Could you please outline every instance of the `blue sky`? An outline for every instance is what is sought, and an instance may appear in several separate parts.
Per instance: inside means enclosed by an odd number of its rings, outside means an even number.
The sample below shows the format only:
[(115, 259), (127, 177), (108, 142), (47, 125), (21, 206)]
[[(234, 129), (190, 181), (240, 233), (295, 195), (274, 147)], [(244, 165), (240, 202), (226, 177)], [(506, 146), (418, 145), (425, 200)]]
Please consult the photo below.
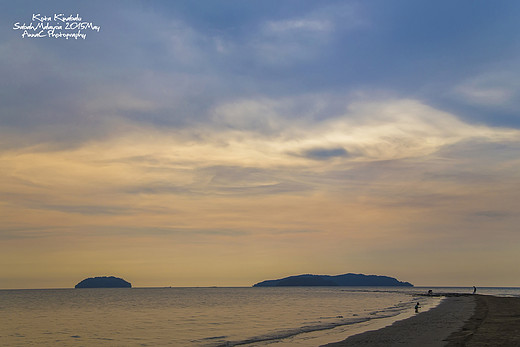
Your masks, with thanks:
[[(0, 201), (2, 205), (0, 235), (4, 241), (3, 262), (12, 266), (0, 274), (0, 287), (66, 286), (84, 275), (119, 274), (140, 285), (245, 285), (267, 278), (306, 272), (327, 273), (359, 272), (392, 275), (417, 284), (462, 285), (520, 285), (510, 275), (517, 248), (520, 129), (519, 108), (520, 3), (509, 1), (283, 1), (46, 1), (3, 2), (0, 6), (0, 76)], [(101, 28), (99, 32), (89, 31), (86, 39), (21, 38), (22, 31), (12, 29), (15, 23), (29, 23), (33, 13), (77, 15)], [(34, 263), (54, 269), (42, 274)]]

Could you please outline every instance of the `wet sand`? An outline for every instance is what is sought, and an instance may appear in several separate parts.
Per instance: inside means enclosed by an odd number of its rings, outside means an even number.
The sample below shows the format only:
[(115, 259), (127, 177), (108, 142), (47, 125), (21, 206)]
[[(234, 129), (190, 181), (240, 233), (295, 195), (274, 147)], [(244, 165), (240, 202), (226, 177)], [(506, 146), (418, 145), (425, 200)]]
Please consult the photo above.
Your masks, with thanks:
[(476, 306), (474, 298), (470, 296), (451, 296), (445, 298), (437, 307), (404, 320), (398, 321), (391, 325), (380, 330), (370, 331), (357, 335), (352, 336), (341, 342), (324, 345), (328, 347), (344, 347), (357, 346), (376, 347), (399, 346), (429, 346), (427, 347), (445, 346), (447, 342), (445, 341), (452, 333), (462, 330), (465, 322), (473, 315)]
[(391, 346), (446, 346), (450, 347), (463, 346), (471, 347), (490, 346), (520, 346), (520, 298), (511, 298), (480, 295), (453, 295), (446, 298), (438, 307), (405, 320), (396, 322), (392, 325), (376, 331), (370, 331), (350, 337), (343, 341), (325, 345), (329, 347), (372, 346), (376, 347)]
[(452, 347), (459, 346), (476, 347), (487, 346), (520, 346), (520, 298), (512, 297), (498, 297), (483, 295), (475, 295), (476, 303), (476, 307), (475, 314), (467, 321), (462, 330), (450, 336), (449, 342), (446, 346)]

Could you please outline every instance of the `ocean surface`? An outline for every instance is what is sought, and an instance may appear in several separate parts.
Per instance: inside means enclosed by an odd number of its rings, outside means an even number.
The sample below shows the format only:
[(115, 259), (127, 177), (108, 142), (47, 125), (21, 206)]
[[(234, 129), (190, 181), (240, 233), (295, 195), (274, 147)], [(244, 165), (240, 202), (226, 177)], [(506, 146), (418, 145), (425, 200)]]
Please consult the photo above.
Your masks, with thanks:
[[(416, 302), (420, 302), (423, 311), (436, 306), (442, 298), (423, 296), (430, 288), (436, 293), (471, 293), (473, 288), (371, 287), (356, 288), (348, 287), (313, 287), (245, 288), (153, 288), (0, 290), (0, 346), (240, 346), (314, 346), (342, 340), (351, 335), (368, 330), (377, 329), (413, 315)], [(520, 296), (520, 288), (478, 288), (478, 293), (502, 296)]]

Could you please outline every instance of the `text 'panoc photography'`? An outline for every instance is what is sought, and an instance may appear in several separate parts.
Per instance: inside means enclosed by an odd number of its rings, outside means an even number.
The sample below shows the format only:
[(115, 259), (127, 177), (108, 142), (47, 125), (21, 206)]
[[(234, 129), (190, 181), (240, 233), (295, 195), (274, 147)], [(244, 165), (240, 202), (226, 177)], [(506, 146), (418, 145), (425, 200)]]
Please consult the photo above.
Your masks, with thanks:
[(448, 0), (108, 0), (70, 1), (0, 0), (0, 310), (0, 346), (25, 346), (334, 347), (441, 347), (520, 346), (520, 1)]

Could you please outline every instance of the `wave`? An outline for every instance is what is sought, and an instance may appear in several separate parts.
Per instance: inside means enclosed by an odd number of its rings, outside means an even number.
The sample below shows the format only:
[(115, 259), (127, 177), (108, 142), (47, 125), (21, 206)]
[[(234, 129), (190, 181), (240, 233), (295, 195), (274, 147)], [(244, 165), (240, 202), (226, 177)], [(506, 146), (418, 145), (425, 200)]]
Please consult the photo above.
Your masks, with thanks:
[[(318, 321), (313, 324), (303, 326), (298, 328), (276, 331), (263, 335), (256, 336), (240, 340), (233, 341), (229, 340), (224, 340), (225, 336), (219, 336), (206, 338), (195, 342), (206, 342), (210, 340), (220, 340), (204, 344), (205, 347), (228, 347), (252, 344), (256, 343), (273, 341), (286, 339), (297, 335), (314, 332), (333, 329), (339, 327), (363, 323), (375, 319), (386, 318), (396, 316), (411, 307), (409, 302), (407, 303), (401, 303), (383, 310), (379, 310), (370, 312), (364, 317), (360, 317), (354, 314), (352, 318), (344, 318), (343, 316), (327, 317), (320, 317), (320, 319), (327, 320), (327, 322)], [(330, 320), (338, 319), (335, 321), (330, 321)]]

